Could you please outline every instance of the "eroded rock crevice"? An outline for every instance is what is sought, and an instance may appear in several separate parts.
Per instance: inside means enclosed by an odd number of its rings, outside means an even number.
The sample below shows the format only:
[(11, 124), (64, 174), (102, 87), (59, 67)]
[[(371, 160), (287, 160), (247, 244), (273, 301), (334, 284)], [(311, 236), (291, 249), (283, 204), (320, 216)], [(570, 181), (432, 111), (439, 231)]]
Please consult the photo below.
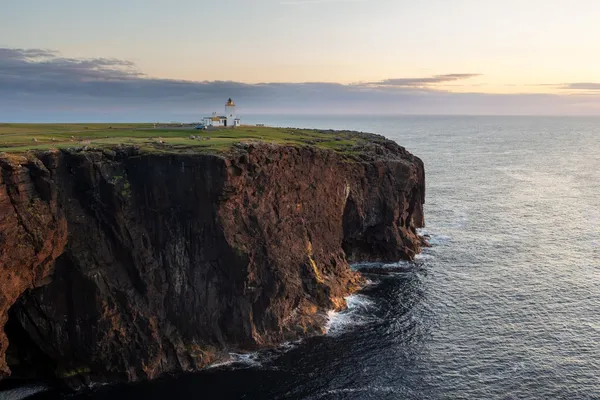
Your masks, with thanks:
[(21, 305), (21, 301), (26, 295), (25, 293), (10, 309), (8, 313), (8, 319), (4, 329), (8, 342), (8, 347), (6, 351), (6, 362), (11, 371), (13, 378), (22, 380), (31, 379), (54, 380), (56, 377), (56, 362), (43, 351), (24, 328), (22, 322), (23, 320), (28, 318)]

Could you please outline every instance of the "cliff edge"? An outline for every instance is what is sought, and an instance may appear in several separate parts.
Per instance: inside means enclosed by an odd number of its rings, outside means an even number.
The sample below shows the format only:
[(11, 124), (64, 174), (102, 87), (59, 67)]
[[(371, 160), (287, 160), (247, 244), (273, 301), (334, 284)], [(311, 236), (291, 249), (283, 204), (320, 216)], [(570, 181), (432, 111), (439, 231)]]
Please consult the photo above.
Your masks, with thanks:
[(252, 350), (323, 332), (327, 310), (345, 308), (345, 297), (360, 288), (361, 277), (349, 268), (348, 262), (411, 259), (423, 245), (416, 229), (423, 226), (425, 183), (423, 162), (393, 142), (374, 135), (351, 156), (311, 146), (239, 143), (224, 155), (149, 153), (134, 148), (58, 150), (24, 156), (0, 154), (0, 323), (6, 334), (0, 334), (0, 374), (52, 377), (81, 383), (127, 381), (154, 378), (164, 373), (196, 370), (223, 356), (229, 350)]

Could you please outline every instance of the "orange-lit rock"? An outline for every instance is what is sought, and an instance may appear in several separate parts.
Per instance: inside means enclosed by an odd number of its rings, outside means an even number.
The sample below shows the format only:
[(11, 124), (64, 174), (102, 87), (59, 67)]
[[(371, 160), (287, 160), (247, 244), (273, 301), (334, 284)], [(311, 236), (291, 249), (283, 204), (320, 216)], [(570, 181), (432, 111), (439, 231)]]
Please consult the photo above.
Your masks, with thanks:
[[(35, 347), (35, 354), (53, 363), (45, 373), (82, 381), (129, 381), (154, 378), (163, 373), (196, 370), (230, 350), (251, 350), (322, 332), (328, 310), (345, 308), (345, 297), (360, 288), (361, 277), (349, 269), (350, 261), (411, 259), (423, 245), (415, 230), (423, 225), (424, 173), (422, 161), (391, 141), (374, 135), (350, 156), (308, 147), (243, 144), (224, 156), (193, 154), (141, 154), (132, 148), (113, 151), (66, 151), (40, 155), (41, 160), (10, 157), (0, 159), (2, 174), (0, 185), (0, 324), (6, 323), (8, 309), (21, 297), (10, 311), (11, 325), (28, 337), (28, 343), (11, 343), (16, 355)], [(0, 356), (6, 349), (6, 337), (1, 338)]]

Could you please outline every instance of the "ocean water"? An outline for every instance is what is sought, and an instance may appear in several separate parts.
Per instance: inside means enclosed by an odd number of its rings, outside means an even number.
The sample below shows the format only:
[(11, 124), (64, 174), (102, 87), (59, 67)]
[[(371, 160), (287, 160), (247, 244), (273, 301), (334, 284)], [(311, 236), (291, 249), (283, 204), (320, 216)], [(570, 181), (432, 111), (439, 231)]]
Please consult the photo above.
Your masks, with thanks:
[[(349, 299), (350, 310), (331, 315), (327, 335), (287, 345), (277, 350), (247, 355), (235, 355), (232, 362), (197, 373), (142, 384), (104, 387), (70, 398), (79, 399), (461, 399), (600, 399), (600, 118), (474, 117), (387, 117), (369, 116), (339, 117), (329, 116), (307, 117), (265, 116), (248, 118), (244, 121), (270, 125), (360, 130), (385, 134), (424, 160), (427, 174), (426, 229), (432, 244), (415, 262), (396, 264), (403, 268), (387, 276), (369, 276), (370, 283), (363, 291)], [(60, 394), (47, 392), (39, 398), (63, 398)]]

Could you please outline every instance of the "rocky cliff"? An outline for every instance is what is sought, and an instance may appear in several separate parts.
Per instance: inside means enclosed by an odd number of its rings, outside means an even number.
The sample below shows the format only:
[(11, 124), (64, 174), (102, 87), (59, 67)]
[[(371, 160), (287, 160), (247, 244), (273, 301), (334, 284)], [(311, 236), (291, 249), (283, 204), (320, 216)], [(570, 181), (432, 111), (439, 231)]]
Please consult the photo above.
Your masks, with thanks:
[(226, 155), (145, 153), (132, 149), (113, 150), (57, 151), (25, 157), (0, 155), (0, 326), (5, 326), (6, 335), (0, 335), (0, 372), (50, 376), (82, 382), (151, 379), (163, 373), (196, 370), (231, 350), (252, 350), (323, 331), (327, 310), (345, 308), (344, 297), (358, 289), (362, 279), (347, 266), (352, 261), (411, 259), (423, 245), (415, 230), (423, 225), (424, 171), (422, 162), (395, 143), (376, 137), (351, 156), (307, 146), (283, 146), (260, 144), (239, 144)]

